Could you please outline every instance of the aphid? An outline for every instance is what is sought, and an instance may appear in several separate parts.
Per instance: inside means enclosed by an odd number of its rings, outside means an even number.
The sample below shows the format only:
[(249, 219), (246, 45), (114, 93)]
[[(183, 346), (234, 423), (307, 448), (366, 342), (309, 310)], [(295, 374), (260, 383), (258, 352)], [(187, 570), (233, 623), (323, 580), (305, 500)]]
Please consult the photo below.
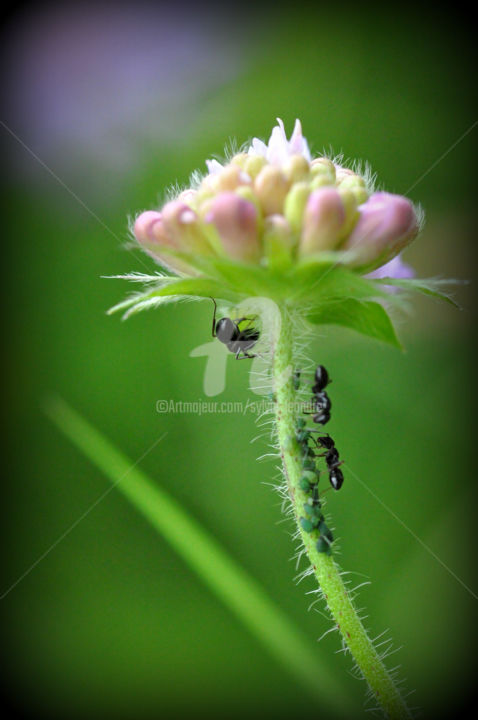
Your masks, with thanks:
[(212, 324), (212, 336), (217, 338), (218, 340), (226, 345), (229, 351), (235, 354), (236, 359), (253, 359), (256, 355), (248, 352), (256, 343), (260, 336), (259, 331), (251, 325), (244, 328), (240, 328), (240, 323), (247, 321), (252, 322), (251, 318), (243, 317), (234, 321), (229, 318), (222, 318), (216, 321), (217, 306), (215, 300), (211, 298), (214, 304), (214, 312)]
[(293, 386), (296, 391), (300, 388), (300, 381), (301, 371), (297, 369), (294, 373), (293, 378)]
[(317, 470), (314, 472), (305, 470), (303, 474), (299, 481), (299, 485), (302, 490), (307, 493), (314, 491), (314, 496), (315, 498), (315, 493), (319, 479), (319, 471)]
[(299, 444), (303, 444), (307, 442), (311, 437), (311, 431), (307, 429), (302, 429), (302, 428), (297, 430), (296, 435), (297, 440)]
[(301, 517), (299, 521), (301, 526), (304, 531), (309, 533), (313, 531), (316, 527), (317, 525), (318, 524), (307, 518)]
[(299, 481), (299, 485), (302, 490), (307, 493), (311, 491), (312, 487), (311, 481), (305, 476), (303, 476)]
[(331, 531), (326, 524), (323, 519), (319, 524), (318, 530), (319, 528), (320, 535), (317, 541), (316, 546), (318, 552), (325, 553), (329, 555), (331, 554), (331, 545), (333, 541), (333, 535)]

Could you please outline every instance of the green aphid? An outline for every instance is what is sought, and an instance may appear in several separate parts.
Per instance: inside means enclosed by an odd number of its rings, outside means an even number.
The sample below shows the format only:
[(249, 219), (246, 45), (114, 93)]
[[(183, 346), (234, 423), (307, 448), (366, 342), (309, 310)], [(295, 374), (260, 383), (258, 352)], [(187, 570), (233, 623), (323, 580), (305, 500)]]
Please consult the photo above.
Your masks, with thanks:
[(301, 444), (305, 443), (309, 441), (311, 437), (311, 433), (310, 430), (308, 430), (300, 429), (296, 434), (297, 441)]
[(330, 556), (332, 553), (331, 542), (332, 541), (321, 535), (317, 541), (316, 546), (317, 552), (324, 553)]
[(300, 376), (301, 374), (299, 370), (297, 370), (294, 372), (293, 379), (293, 386), (296, 391), (299, 389), (300, 385)]
[(299, 522), (301, 526), (304, 531), (309, 533), (313, 531), (315, 529), (316, 525), (314, 522), (307, 518), (301, 517)]
[(297, 429), (299, 430), (304, 428), (306, 424), (306, 420), (304, 418), (300, 417), (298, 417), (296, 423)]
[(306, 477), (302, 477), (299, 481), (299, 485), (302, 490), (307, 493), (311, 491), (312, 490), (312, 486), (308, 479)]
[(316, 466), (314, 461), (310, 459), (306, 459), (303, 463), (302, 466), (304, 470), (307, 470), (314, 471)]
[(310, 519), (318, 526), (321, 520), (322, 516), (320, 505), (316, 506), (312, 506), (304, 503), (304, 512), (308, 517)]
[(303, 456), (307, 458), (315, 458), (315, 454), (312, 448), (311, 449), (308, 445), (304, 445), (303, 448)]
[(321, 537), (323, 537), (327, 539), (330, 543), (333, 541), (333, 536), (332, 532), (328, 527), (326, 524), (324, 519), (322, 518), (320, 522), (318, 527)]
[(306, 470), (305, 472), (304, 470), (302, 477), (306, 479), (307, 479), (311, 486), (312, 485), (316, 485), (317, 483), (317, 475), (314, 471)]
[(309, 513), (313, 512), (317, 515), (320, 510), (321, 506), (321, 504), (317, 497), (309, 497), (304, 504), (304, 508)]

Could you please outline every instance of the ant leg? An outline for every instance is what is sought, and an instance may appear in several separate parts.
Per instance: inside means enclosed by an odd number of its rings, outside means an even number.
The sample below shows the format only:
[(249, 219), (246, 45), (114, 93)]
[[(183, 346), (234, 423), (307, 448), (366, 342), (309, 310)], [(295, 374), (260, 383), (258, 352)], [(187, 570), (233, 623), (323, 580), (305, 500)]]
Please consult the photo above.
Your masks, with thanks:
[(214, 305), (214, 310), (212, 324), (212, 337), (216, 337), (215, 329), (216, 327), (216, 317), (217, 307), (216, 302), (214, 298), (210, 297)]

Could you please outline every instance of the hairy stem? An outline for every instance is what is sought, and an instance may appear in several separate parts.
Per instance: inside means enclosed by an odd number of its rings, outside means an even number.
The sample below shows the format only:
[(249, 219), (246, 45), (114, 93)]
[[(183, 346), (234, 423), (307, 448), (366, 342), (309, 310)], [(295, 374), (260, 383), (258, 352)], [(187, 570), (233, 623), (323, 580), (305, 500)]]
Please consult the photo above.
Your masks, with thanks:
[(317, 550), (318, 530), (307, 532), (301, 526), (300, 519), (304, 514), (303, 508), (310, 495), (301, 488), (300, 480), (303, 475), (302, 462), (302, 450), (296, 439), (296, 425), (297, 413), (294, 407), (295, 393), (293, 378), (293, 338), (291, 322), (287, 309), (281, 311), (281, 324), (273, 343), (273, 369), (276, 403), (276, 416), (279, 447), (295, 517), (302, 541), (331, 615), (363, 676), (386, 716), (391, 719), (411, 718), (411, 714), (364, 628), (342, 579), (339, 569), (331, 555)]

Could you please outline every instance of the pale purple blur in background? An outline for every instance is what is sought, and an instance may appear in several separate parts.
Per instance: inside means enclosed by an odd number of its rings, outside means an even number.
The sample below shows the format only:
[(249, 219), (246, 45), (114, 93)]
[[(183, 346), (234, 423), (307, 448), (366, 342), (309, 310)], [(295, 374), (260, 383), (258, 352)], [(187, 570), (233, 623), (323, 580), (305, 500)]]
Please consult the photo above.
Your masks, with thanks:
[[(240, 22), (234, 21), (234, 34), (212, 11), (182, 4), (169, 6), (137, 3), (115, 4), (78, 4), (36, 7), (25, 12), (13, 27), (4, 50), (6, 57), (8, 97), (4, 121), (11, 130), (49, 166), (67, 180), (84, 171), (85, 164), (94, 163), (95, 171), (89, 179), (93, 183), (106, 174), (118, 181), (117, 174), (143, 162), (140, 149), (160, 143), (179, 143), (184, 136), (191, 136), (211, 93), (234, 80), (243, 65), (241, 54), (245, 41)], [(19, 153), (15, 148), (13, 168), (28, 174), (33, 166), (27, 152)]]

